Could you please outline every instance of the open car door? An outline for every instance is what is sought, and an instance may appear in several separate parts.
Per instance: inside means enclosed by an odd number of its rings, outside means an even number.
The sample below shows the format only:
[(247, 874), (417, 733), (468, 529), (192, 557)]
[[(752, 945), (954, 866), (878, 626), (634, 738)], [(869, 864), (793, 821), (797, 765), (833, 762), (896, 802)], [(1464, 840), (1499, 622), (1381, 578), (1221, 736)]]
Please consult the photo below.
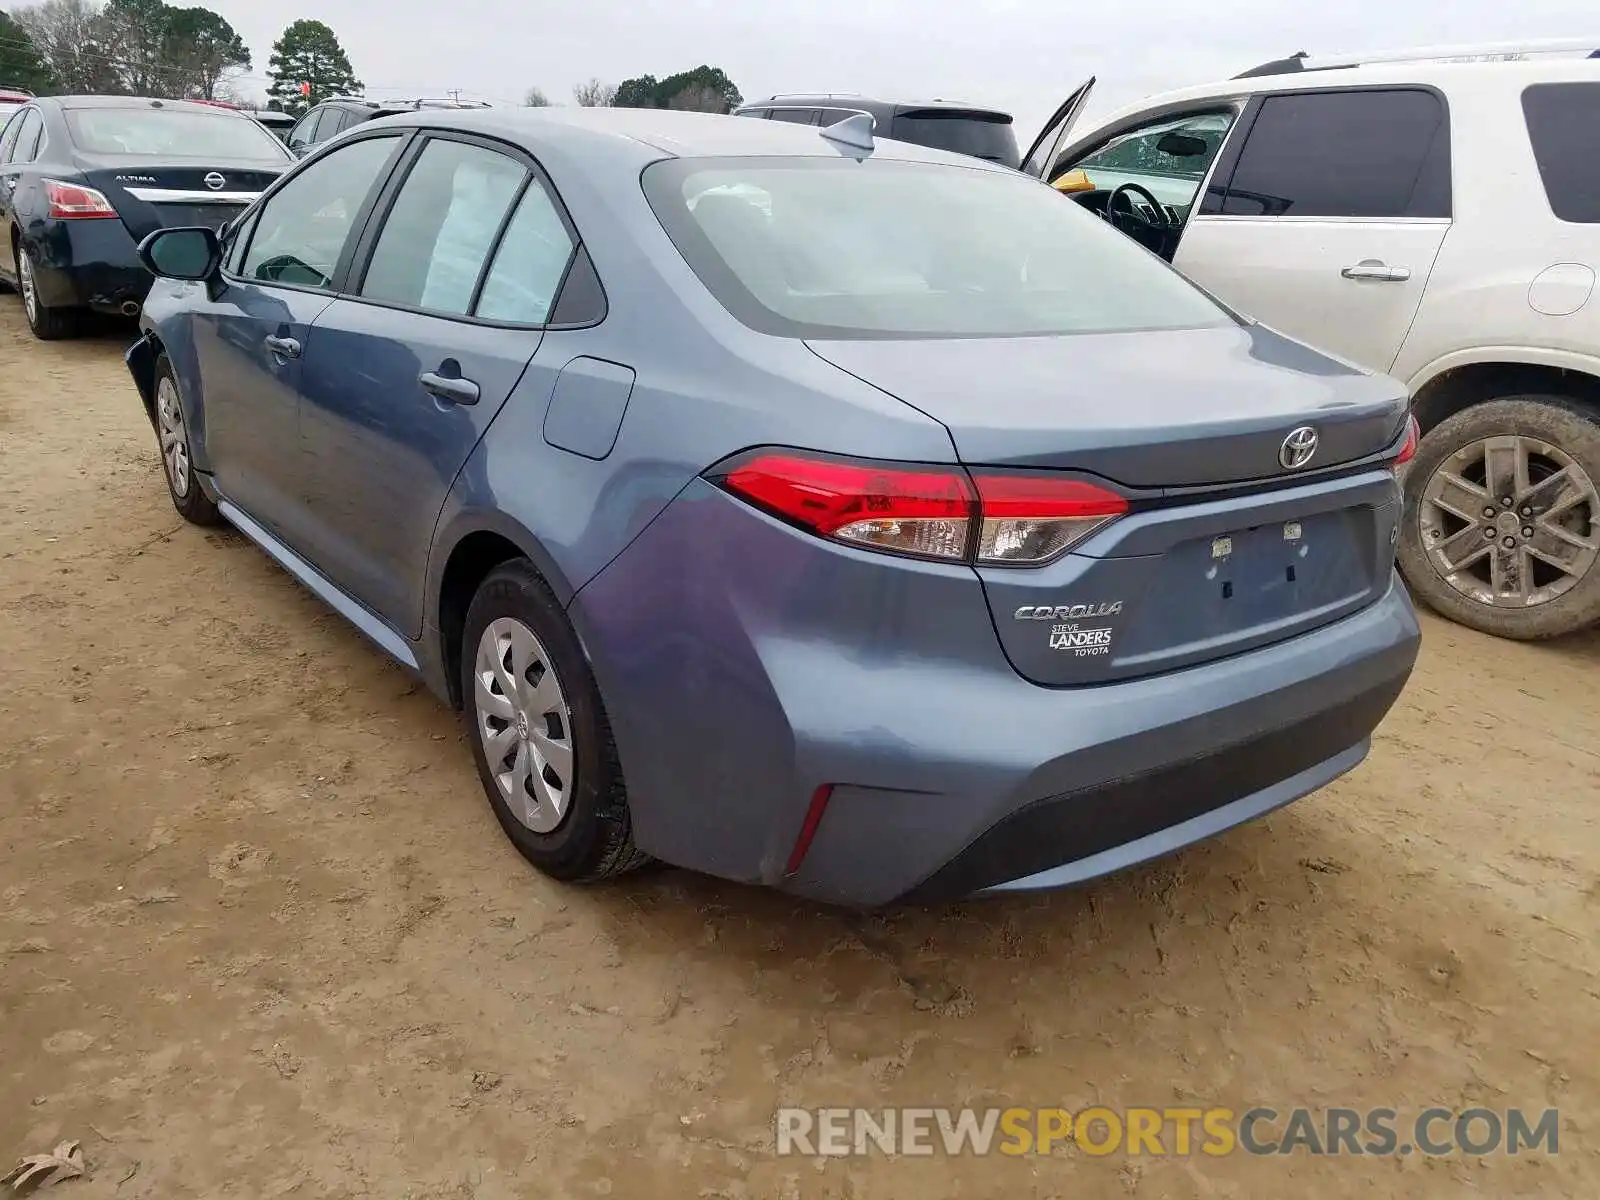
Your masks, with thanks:
[(1096, 83), (1096, 77), (1091, 77), (1072, 93), (1050, 118), (1022, 160), (1022, 170), (1048, 182), (1060, 151), (1081, 113)]

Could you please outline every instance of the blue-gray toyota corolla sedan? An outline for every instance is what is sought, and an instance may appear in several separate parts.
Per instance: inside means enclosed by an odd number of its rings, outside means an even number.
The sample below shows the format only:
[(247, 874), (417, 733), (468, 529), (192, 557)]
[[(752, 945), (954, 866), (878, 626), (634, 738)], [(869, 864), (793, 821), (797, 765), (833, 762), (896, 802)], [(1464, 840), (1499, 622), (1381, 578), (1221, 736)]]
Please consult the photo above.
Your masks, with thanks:
[(1233, 315), (1099, 220), (1035, 180), (967, 158), (874, 139), (853, 120), (831, 130), (669, 111), (427, 111), (367, 123), (290, 171), (224, 231), (163, 230), (141, 248), (158, 281), (127, 362), (157, 433), (173, 502), (190, 522), (230, 522), (462, 713), (485, 790), (506, 834), (534, 865), (564, 881), (611, 875), (650, 859), (860, 906), (1059, 886), (1103, 874), (1244, 822), (1322, 786), (1358, 764), (1414, 666), (1419, 625), (1391, 565), (1401, 501), (1393, 473), (1415, 442), (1403, 389)]

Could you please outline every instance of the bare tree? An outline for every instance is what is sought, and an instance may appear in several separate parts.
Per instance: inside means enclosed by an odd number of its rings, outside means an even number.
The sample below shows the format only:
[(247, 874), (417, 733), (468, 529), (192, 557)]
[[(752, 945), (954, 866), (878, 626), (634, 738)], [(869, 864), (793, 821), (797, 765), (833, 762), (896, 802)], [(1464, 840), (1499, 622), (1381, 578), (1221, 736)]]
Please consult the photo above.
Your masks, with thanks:
[(592, 78), (588, 82), (577, 85), (573, 90), (574, 99), (581, 107), (612, 107), (617, 90), (615, 86), (604, 82), (597, 78)]
[(45, 0), (37, 6), (13, 11), (13, 19), (27, 31), (38, 52), (50, 68), (63, 94), (117, 93), (124, 90), (115, 56), (116, 45), (99, 6), (84, 0)]
[(550, 102), (545, 93), (539, 87), (530, 87), (525, 94), (523, 102), (524, 107), (550, 107)]

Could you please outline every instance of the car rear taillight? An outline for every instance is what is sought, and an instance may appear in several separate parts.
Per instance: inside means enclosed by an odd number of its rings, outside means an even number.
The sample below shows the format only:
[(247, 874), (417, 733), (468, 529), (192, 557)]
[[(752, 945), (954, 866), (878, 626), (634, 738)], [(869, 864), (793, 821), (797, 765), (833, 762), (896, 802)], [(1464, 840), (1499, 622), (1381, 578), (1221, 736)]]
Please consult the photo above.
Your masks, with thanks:
[(1416, 455), (1420, 438), (1420, 431), (1419, 426), (1414, 415), (1408, 415), (1406, 434), (1400, 450), (1393, 464), (1397, 468), (1410, 462)]
[(1110, 521), (1128, 512), (1128, 502), (1123, 496), (1086, 481), (1042, 475), (1012, 475), (980, 473), (973, 476), (980, 500), (982, 522), (976, 556), (979, 562), (1006, 564), (1029, 564), (1048, 561)]
[(1053, 559), (1100, 527), (1128, 511), (1128, 501), (1119, 494), (1083, 480), (1037, 473), (1015, 474), (986, 470), (970, 475), (961, 467), (861, 462), (787, 451), (753, 452), (714, 478), (722, 487), (742, 499), (817, 535), (866, 548), (926, 558), (1004, 565), (1033, 565)]
[(93, 219), (114, 218), (119, 215), (101, 192), (84, 186), (46, 179), (43, 182), (49, 205), (49, 217), (59, 219)]

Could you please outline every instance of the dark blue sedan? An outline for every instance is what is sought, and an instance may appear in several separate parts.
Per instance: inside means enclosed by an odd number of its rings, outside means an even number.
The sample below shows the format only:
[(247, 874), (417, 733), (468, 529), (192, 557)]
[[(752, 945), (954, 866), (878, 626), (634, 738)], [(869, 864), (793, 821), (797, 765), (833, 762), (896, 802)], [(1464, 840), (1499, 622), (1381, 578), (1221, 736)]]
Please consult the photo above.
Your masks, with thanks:
[(84, 311), (136, 315), (152, 280), (137, 257), (138, 242), (158, 227), (226, 225), (294, 160), (282, 143), (242, 113), (199, 103), (129, 97), (67, 96), (31, 99), (10, 116), (0, 134), (0, 279), (20, 292), (30, 329), (42, 340), (73, 334)]
[(127, 361), (158, 436), (173, 504), (190, 522), (230, 522), (463, 715), (484, 788), (504, 831), (531, 863), (565, 881), (611, 876), (648, 858), (863, 906), (1070, 884), (1171, 850), (1284, 805), (1356, 767), (1414, 665), (1419, 626), (1391, 563), (1400, 505), (1394, 470), (1415, 448), (1404, 390), (1229, 313), (1108, 225), (1021, 173), (935, 150), (874, 140), (869, 117), (822, 129), (677, 112), (543, 109), (421, 112), (362, 124), (293, 169), (226, 230), (164, 230), (140, 248), (159, 281)]

